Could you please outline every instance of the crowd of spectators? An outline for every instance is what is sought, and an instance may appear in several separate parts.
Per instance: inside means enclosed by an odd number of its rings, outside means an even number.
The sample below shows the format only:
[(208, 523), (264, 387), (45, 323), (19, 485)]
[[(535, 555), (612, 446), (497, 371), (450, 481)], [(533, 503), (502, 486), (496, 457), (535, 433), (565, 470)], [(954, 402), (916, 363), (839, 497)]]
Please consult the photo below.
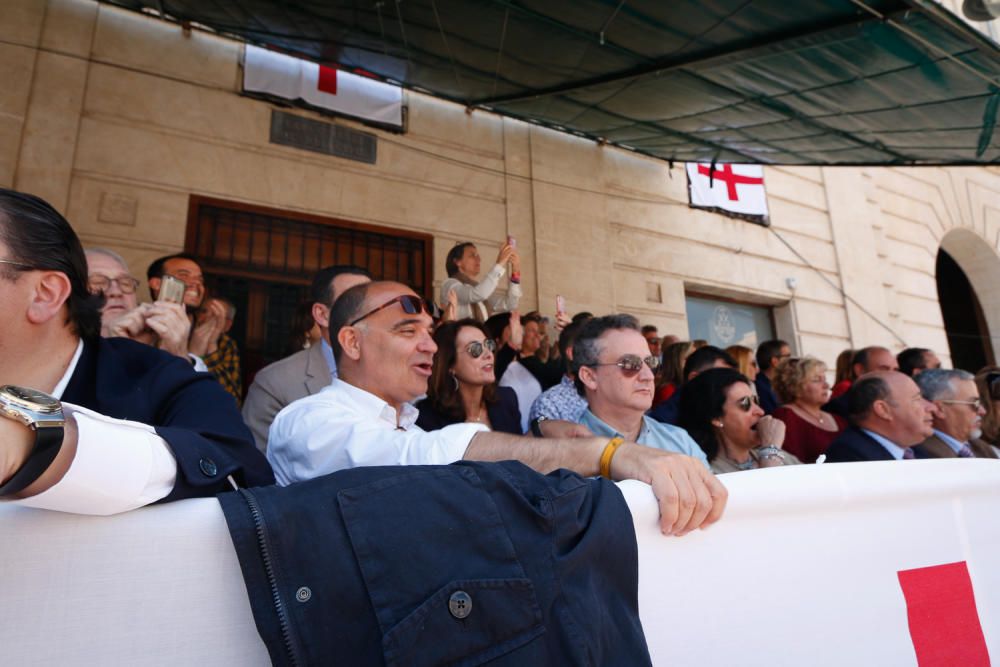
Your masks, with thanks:
[[(721, 349), (701, 340), (681, 341), (625, 314), (519, 314), (521, 263), (511, 238), (501, 247), (495, 264), (482, 279), (476, 245), (461, 242), (448, 253), (439, 304), (428, 303), (404, 284), (376, 280), (363, 266), (328, 266), (317, 273), (296, 322), (291, 354), (257, 372), (244, 400), (239, 349), (229, 333), (236, 315), (234, 304), (208, 293), (199, 259), (180, 253), (158, 258), (146, 269), (150, 302), (139, 303), (139, 283), (118, 253), (97, 247), (84, 252), (67, 221), (40, 199), (0, 188), (0, 279), (8, 312), (1, 323), (8, 352), (0, 362), (5, 382), (35, 388), (37, 401), (55, 403), (66, 421), (56, 432), (0, 419), (8, 447), (0, 462), (0, 493), (37, 507), (98, 514), (122, 511), (154, 502), (214, 494), (240, 486), (289, 485), (355, 467), (518, 461), (527, 475), (564, 468), (584, 476), (643, 480), (654, 487), (664, 533), (681, 535), (719, 520), (727, 494), (713, 474), (812, 463), (947, 457), (997, 458), (1000, 435), (1000, 368), (944, 371), (934, 351), (912, 347), (895, 355), (880, 345), (845, 351), (837, 358), (834, 392), (827, 363), (810, 355), (794, 356), (787, 341), (771, 340)], [(17, 404), (9, 386), (0, 388), (0, 402)]]

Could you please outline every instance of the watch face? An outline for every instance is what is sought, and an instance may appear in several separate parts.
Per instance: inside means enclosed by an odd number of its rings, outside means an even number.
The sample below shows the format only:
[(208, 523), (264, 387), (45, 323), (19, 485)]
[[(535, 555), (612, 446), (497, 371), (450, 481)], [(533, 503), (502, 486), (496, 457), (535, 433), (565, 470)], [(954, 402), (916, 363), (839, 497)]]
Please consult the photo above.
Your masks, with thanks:
[(28, 388), (11, 385), (0, 387), (0, 395), (8, 401), (22, 406), (30, 410), (42, 413), (52, 413), (61, 411), (61, 403), (53, 397), (43, 392)]

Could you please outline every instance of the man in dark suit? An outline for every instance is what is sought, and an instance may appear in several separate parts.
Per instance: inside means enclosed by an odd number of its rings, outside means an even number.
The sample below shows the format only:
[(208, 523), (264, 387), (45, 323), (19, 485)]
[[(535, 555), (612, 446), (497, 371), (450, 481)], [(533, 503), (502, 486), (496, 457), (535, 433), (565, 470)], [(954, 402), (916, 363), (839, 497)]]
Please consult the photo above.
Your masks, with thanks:
[(21, 498), (24, 505), (81, 513), (111, 514), (159, 501), (213, 495), (236, 484), (246, 486), (273, 483), (273, 475), (241, 421), (234, 400), (207, 375), (195, 373), (185, 360), (128, 339), (100, 339), (100, 308), (104, 297), (87, 291), (87, 264), (79, 241), (66, 219), (40, 198), (0, 188), (0, 307), (5, 315), (0, 321), (0, 403), (4, 408), (0, 430), (0, 496)]
[(851, 424), (830, 446), (826, 453), (826, 462), (846, 462), (926, 458), (927, 454), (918, 445), (932, 433), (932, 405), (921, 396), (919, 389), (912, 379), (897, 371), (879, 371), (861, 376), (845, 395)]
[(932, 458), (998, 458), (993, 448), (980, 439), (981, 435), (982, 418), (986, 413), (980, 398), (974, 375), (963, 370), (926, 369), (914, 377), (924, 398), (934, 404), (934, 433), (923, 442), (922, 446)]
[(371, 281), (372, 276), (365, 268), (351, 265), (336, 265), (322, 268), (314, 277), (311, 288), (312, 315), (321, 332), (321, 342), (269, 365), (259, 371), (250, 387), (241, 412), (252, 432), (258, 449), (266, 451), (269, 428), (278, 412), (293, 401), (316, 393), (330, 384), (332, 378), (337, 376), (336, 365), (329, 341), (328, 319), (330, 310), (337, 297), (352, 286)]

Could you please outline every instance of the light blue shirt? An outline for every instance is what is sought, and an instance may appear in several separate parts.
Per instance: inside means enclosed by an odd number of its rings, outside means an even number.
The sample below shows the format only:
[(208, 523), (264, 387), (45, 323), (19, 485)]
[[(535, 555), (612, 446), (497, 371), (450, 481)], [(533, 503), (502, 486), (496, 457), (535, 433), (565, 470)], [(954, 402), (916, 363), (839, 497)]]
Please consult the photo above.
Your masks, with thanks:
[(321, 341), (321, 347), (323, 355), (326, 360), (332, 378), (338, 378), (336, 363), (332, 348), (324, 337)]
[[(640, 444), (665, 451), (687, 455), (699, 459), (709, 470), (710, 467), (705, 453), (683, 428), (659, 422), (643, 414), (641, 427), (636, 441)], [(578, 421), (598, 436), (611, 438), (624, 436), (587, 409), (583, 413)]]
[(902, 460), (905, 449), (897, 445), (888, 439), (872, 431), (865, 429), (861, 429), (880, 444), (896, 460)]
[(949, 435), (939, 430), (934, 429), (934, 434), (949, 446), (957, 455), (963, 447), (968, 446), (967, 443), (963, 443)]

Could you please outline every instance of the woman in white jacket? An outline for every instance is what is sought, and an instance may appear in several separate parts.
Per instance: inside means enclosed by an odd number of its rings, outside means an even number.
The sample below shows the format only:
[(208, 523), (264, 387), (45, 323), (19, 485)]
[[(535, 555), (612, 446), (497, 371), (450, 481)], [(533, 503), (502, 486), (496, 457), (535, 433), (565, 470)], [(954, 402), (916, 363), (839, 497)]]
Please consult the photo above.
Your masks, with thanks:
[[(458, 303), (456, 319), (472, 317), (483, 322), (494, 313), (516, 310), (522, 293), (520, 285), (520, 266), (519, 257), (514, 247), (507, 242), (501, 247), (495, 264), (481, 281), (477, 281), (481, 266), (481, 259), (474, 244), (467, 242), (457, 245), (447, 254), (446, 267), (449, 277), (441, 286), (441, 302), (447, 304), (449, 292), (455, 291)], [(506, 272), (506, 265), (509, 261), (511, 265), (510, 283), (506, 296), (495, 294), (499, 282)]]

